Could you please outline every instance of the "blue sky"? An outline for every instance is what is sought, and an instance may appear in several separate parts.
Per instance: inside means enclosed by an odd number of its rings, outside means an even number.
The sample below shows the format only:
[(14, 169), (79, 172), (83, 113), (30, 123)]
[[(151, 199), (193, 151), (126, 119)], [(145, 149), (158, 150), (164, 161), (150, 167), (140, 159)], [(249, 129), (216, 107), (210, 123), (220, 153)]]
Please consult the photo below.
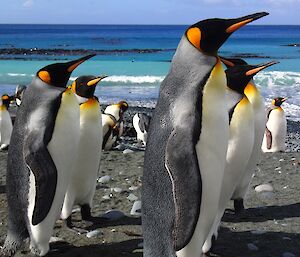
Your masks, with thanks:
[(226, 18), (237, 17), (260, 11), (268, 11), (270, 15), (253, 24), (295, 24), (300, 25), (300, 0), (147, 0), (149, 1), (138, 0), (67, 0), (1, 0), (1, 10), (0, 23), (35, 23), (58, 24), (190, 24), (202, 19), (215, 17)]

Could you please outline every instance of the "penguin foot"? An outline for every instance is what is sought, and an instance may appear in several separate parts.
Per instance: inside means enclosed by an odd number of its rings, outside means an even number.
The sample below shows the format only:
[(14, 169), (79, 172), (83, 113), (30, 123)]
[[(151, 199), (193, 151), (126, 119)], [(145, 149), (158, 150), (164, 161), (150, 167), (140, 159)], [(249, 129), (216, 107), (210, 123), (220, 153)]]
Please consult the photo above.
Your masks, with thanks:
[(243, 199), (234, 199), (234, 209), (236, 214), (240, 214), (245, 208), (244, 207)]
[(71, 219), (71, 216), (69, 216), (66, 220), (65, 222), (68, 229), (68, 230), (77, 234), (83, 234), (88, 232), (88, 230), (80, 228), (74, 226)]
[(81, 212), (82, 220), (92, 221), (90, 220), (93, 218), (91, 214), (91, 207), (87, 204), (80, 206), (81, 208)]

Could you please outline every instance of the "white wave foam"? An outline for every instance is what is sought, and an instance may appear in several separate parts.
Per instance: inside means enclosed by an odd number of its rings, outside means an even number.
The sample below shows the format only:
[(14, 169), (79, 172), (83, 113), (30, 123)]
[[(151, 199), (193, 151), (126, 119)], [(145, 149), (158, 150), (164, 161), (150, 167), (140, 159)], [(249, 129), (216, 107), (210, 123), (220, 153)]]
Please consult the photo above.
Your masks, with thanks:
[(300, 73), (298, 72), (292, 72), (274, 71), (270, 71), (268, 72), (262, 72), (257, 74), (254, 78), (255, 83), (259, 85), (264, 87), (293, 86), (300, 85)]
[(16, 77), (19, 76), (21, 77), (30, 76), (29, 74), (21, 73), (7, 73), (8, 76)]
[[(109, 76), (106, 78), (102, 80), (106, 82), (119, 83), (124, 83), (141, 84), (146, 83), (150, 84), (159, 83), (163, 82), (164, 76), (152, 76), (148, 75), (142, 76), (133, 76), (119, 75), (121, 76), (115, 75), (111, 75), (113, 76)], [(77, 78), (75, 77), (71, 77), (70, 80), (74, 80)]]

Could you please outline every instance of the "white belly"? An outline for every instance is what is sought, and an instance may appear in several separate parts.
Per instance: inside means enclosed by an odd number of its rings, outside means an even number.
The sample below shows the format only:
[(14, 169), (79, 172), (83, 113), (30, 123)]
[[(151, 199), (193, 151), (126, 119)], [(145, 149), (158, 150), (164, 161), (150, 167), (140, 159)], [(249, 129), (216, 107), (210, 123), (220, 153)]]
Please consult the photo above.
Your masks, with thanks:
[(12, 124), (11, 118), (8, 111), (6, 109), (4, 110), (0, 110), (0, 146), (5, 145), (9, 145), (13, 127)]
[(272, 144), (270, 149), (267, 149), (266, 136), (265, 134), (262, 146), (262, 150), (265, 152), (273, 152), (284, 151), (285, 149), (285, 141), (287, 128), (287, 124), (286, 117), (284, 111), (280, 109), (271, 111), (268, 121), (266, 125), (268, 129), (269, 129), (272, 135)]
[(98, 113), (96, 110), (94, 119), (84, 116), (84, 110), (81, 111), (80, 126), (80, 139), (78, 151), (78, 156), (74, 170), (73, 176), (70, 179), (70, 184), (65, 197), (63, 208), (61, 216), (64, 219), (68, 218), (72, 211), (73, 206), (77, 204), (81, 205), (86, 204), (92, 205), (92, 200), (95, 192), (96, 182), (98, 175), (102, 150), (102, 125), (99, 104), (98, 107)]
[(243, 174), (250, 157), (253, 148), (254, 138), (254, 120), (252, 108), (247, 99), (246, 101), (241, 103), (237, 106), (232, 118), (230, 125), (230, 134), (226, 159), (226, 164), (224, 172), (220, 197), (218, 214), (217, 215), (213, 226), (205, 243), (203, 247), (203, 252), (207, 252), (211, 246), (211, 238), (213, 234), (217, 235), (217, 232), (219, 225), (227, 204), (231, 197), (236, 185)]
[(201, 205), (200, 214), (194, 233), (190, 242), (182, 249), (176, 252), (177, 257), (196, 257), (201, 256), (202, 250), (202, 246), (207, 237), (217, 213), (221, 187), (223, 177), (229, 133), (229, 123), (227, 109), (225, 101), (225, 75), (223, 70), (218, 71), (223, 73), (221, 74), (214, 75), (204, 89), (203, 95), (201, 132), (200, 139), (196, 146), (196, 150), (201, 173), (202, 185)]
[[(53, 228), (56, 220), (59, 218), (64, 198), (74, 166), (74, 159), (75, 161), (78, 147), (79, 137), (79, 107), (76, 99), (73, 93), (69, 90), (63, 94), (60, 107), (56, 119), (52, 138), (47, 147), (57, 169), (57, 185), (55, 194), (52, 205), (48, 214), (42, 222), (34, 226), (30, 225), (31, 231), (31, 247), (39, 249), (41, 255), (49, 250), (49, 240), (52, 234)], [(34, 200), (35, 191), (34, 187), (35, 183), (33, 174), (31, 172), (30, 179), (30, 183), (29, 194), (32, 194), (29, 198)], [(31, 225), (32, 224), (32, 214), (34, 207), (34, 202), (29, 202), (28, 217)]]
[(260, 158), (261, 154), (261, 146), (265, 129), (265, 109), (263, 100), (259, 95), (256, 100), (256, 104), (251, 103), (253, 109), (254, 119), (254, 140), (253, 149), (245, 170), (238, 183), (233, 194), (232, 199), (244, 199), (248, 189), (249, 184), (251, 181), (252, 177)]
[(139, 126), (139, 119), (138, 114), (135, 114), (133, 118), (133, 126), (137, 134), (137, 140), (143, 141), (144, 145), (146, 145), (147, 139), (147, 132), (142, 132)]

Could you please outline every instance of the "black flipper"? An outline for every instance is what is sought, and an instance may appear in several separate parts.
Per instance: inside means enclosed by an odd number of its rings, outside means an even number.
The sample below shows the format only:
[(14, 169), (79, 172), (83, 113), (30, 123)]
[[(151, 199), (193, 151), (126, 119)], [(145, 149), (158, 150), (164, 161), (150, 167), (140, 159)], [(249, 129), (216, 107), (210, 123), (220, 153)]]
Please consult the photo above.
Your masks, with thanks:
[(145, 133), (143, 132), (148, 131), (149, 127), (149, 123), (150, 123), (149, 117), (144, 114), (140, 113), (138, 113), (139, 121), (139, 126), (142, 132)]
[[(272, 135), (271, 131), (267, 128), (267, 125), (265, 131), (266, 137), (266, 141), (267, 149), (271, 149), (272, 145)], [(267, 110), (267, 117), (266, 117), (267, 119), (266, 124), (268, 120), (272, 110), (273, 110), (270, 106)]]
[(35, 179), (35, 190), (36, 188), (35, 204), (32, 219), (32, 224), (36, 225), (43, 221), (47, 215), (52, 205), (53, 200), (55, 195), (57, 183), (57, 171), (56, 167), (48, 150), (46, 145), (44, 144), (42, 140), (38, 143), (38, 137), (37, 133), (32, 132), (26, 139), (25, 144), (25, 149), (29, 149), (29, 152), (25, 156), (25, 162), (29, 169), (33, 172)]
[(202, 182), (198, 162), (193, 135), (192, 131), (189, 134), (186, 130), (192, 130), (190, 126), (183, 128), (175, 128), (169, 137), (166, 149), (166, 164), (173, 186), (173, 194), (175, 206), (175, 221), (173, 233), (175, 250), (178, 251), (187, 245), (193, 234), (197, 223), (200, 211), (202, 187)]
[(270, 130), (266, 127), (265, 131), (266, 137), (266, 141), (267, 149), (271, 149), (272, 145), (272, 134)]

